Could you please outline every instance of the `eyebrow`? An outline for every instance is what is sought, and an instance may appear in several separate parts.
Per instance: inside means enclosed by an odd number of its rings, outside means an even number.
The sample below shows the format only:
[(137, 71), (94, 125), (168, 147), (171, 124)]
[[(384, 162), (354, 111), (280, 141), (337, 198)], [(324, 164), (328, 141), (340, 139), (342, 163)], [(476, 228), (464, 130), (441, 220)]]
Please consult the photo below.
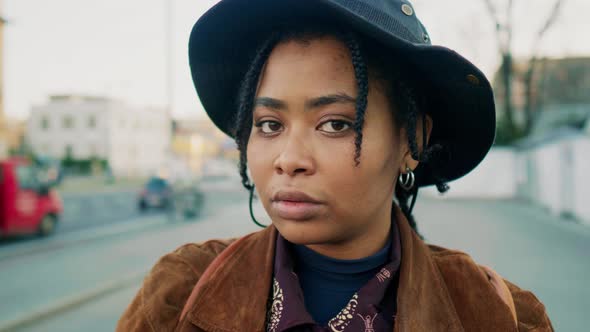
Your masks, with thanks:
[[(307, 101), (305, 105), (305, 109), (306, 111), (319, 108), (325, 106), (332, 104), (356, 104), (356, 98), (350, 96), (344, 93), (339, 93), (335, 94), (331, 94), (314, 98)], [(269, 108), (275, 110), (286, 110), (286, 104), (282, 101), (274, 98), (266, 97), (257, 97), (254, 102), (254, 106), (260, 106)]]

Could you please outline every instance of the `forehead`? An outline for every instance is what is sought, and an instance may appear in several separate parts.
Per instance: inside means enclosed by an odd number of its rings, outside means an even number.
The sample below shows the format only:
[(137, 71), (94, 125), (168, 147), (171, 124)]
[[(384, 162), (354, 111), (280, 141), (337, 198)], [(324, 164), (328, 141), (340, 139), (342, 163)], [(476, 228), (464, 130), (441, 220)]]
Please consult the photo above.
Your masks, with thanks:
[(287, 86), (291, 89), (303, 88), (310, 89), (318, 89), (317, 94), (325, 90), (331, 90), (323, 92), (334, 92), (334, 90), (344, 90), (352, 93), (355, 89), (355, 77), (349, 49), (345, 44), (333, 37), (319, 37), (305, 40), (298, 39), (283, 41), (274, 48), (268, 59), (261, 77), (260, 92), (273, 92)]

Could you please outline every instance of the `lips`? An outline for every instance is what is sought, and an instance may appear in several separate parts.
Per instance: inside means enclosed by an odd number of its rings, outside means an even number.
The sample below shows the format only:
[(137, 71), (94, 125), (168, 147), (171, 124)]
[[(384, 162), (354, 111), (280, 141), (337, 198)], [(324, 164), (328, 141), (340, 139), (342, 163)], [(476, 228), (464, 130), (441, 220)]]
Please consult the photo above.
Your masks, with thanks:
[(275, 201), (301, 202), (304, 203), (315, 203), (317, 204), (322, 203), (308, 195), (303, 192), (297, 191), (279, 191), (274, 194), (272, 200)]
[(296, 191), (279, 191), (272, 196), (271, 208), (280, 218), (289, 220), (302, 221), (311, 219), (320, 212), (323, 204), (322, 202), (302, 192)]

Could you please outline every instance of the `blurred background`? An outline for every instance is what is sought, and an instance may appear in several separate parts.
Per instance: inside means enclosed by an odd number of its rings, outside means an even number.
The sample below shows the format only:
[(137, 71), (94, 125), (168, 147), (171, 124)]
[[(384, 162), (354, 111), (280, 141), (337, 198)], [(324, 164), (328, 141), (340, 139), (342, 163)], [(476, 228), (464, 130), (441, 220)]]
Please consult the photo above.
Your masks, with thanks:
[[(236, 165), (238, 156), (235, 144), (216, 129), (207, 118), (192, 87), (187, 60), (187, 42), (192, 25), (216, 0), (0, 0), (0, 300), (0, 331), (110, 331), (138, 289), (146, 272), (161, 256), (184, 243), (237, 236), (257, 230), (248, 215), (246, 192), (241, 187)], [(422, 191), (415, 210), (419, 227), (430, 243), (463, 250), (516, 284), (535, 293), (544, 302), (557, 331), (587, 331), (590, 304), (590, 203), (590, 74), (590, 0), (415, 0), (413, 4), (435, 43), (451, 47), (478, 65), (493, 83), (497, 104), (498, 131), (495, 146), (480, 166), (468, 176), (452, 183), (450, 192), (441, 197), (432, 187)], [(255, 212), (264, 221), (264, 212), (259, 204)]]

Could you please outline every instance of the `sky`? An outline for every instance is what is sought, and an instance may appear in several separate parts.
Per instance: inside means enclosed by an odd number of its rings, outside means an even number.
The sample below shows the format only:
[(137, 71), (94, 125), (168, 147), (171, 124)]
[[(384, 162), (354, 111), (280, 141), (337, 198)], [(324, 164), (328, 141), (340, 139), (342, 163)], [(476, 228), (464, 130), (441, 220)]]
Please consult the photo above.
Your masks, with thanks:
[[(105, 96), (122, 100), (130, 105), (165, 108), (167, 99), (167, 72), (166, 47), (172, 44), (173, 76), (172, 114), (176, 117), (204, 116), (204, 112), (193, 87), (188, 67), (187, 46), (192, 24), (218, 0), (1, 0), (0, 14), (9, 21), (5, 27), (4, 54), (4, 82), (5, 114), (11, 118), (26, 119), (32, 106), (45, 103), (51, 94), (79, 94)], [(494, 26), (481, 0), (413, 0), (417, 14), (429, 31), (433, 43), (449, 47), (457, 51), (479, 66), (490, 79), (498, 66), (498, 55)], [(565, 0), (557, 22), (544, 38), (540, 54), (554, 57), (567, 56), (590, 56), (590, 22), (587, 18), (590, 13), (590, 0)], [(550, 11), (554, 0), (514, 0), (515, 35), (514, 40), (515, 57), (530, 55), (533, 37)], [(172, 4), (172, 30), (170, 43), (166, 39), (166, 1)], [(502, 9), (508, 0), (492, 0)]]

